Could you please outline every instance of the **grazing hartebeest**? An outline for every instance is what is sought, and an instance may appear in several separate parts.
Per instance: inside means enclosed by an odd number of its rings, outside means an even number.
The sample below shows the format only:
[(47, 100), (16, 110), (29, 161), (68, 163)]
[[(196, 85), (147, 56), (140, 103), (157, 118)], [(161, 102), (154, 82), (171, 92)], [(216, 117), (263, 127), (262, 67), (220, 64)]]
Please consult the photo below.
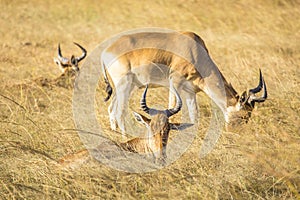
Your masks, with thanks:
[[(244, 120), (247, 122), (254, 107), (255, 102), (262, 102), (266, 100), (267, 96), (266, 84), (260, 71), (259, 84), (256, 88), (244, 92), (240, 96), (226, 80), (210, 57), (207, 49), (203, 41), (197, 34), (190, 32), (184, 32), (180, 33), (176, 32), (144, 32), (142, 33), (134, 33), (120, 37), (104, 50), (101, 55), (101, 63), (104, 77), (106, 84), (106, 90), (108, 94), (105, 101), (109, 99), (112, 93), (112, 87), (107, 76), (108, 72), (114, 84), (116, 92), (108, 109), (111, 127), (115, 131), (118, 125), (123, 133), (126, 132), (125, 121), (128, 106), (128, 102), (131, 92), (135, 86), (140, 87), (149, 83), (153, 83), (157, 85), (168, 85), (168, 79), (173, 80), (175, 87), (180, 94), (184, 102), (188, 109), (190, 118), (192, 123), (197, 122), (197, 114), (196, 93), (203, 90), (217, 105), (222, 110), (226, 123), (238, 123)], [(170, 94), (169, 108), (173, 105), (174, 96)], [(256, 93), (260, 92), (263, 89), (263, 93), (261, 97), (256, 97)]]

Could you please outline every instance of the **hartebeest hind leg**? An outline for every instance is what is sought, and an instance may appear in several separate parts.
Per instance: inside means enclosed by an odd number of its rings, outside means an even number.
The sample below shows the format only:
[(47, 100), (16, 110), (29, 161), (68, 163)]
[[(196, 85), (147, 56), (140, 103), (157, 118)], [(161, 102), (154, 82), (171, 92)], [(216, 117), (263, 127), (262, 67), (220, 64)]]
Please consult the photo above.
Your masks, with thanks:
[(122, 135), (125, 135), (126, 129), (126, 117), (128, 112), (129, 100), (131, 93), (136, 86), (139, 86), (139, 84), (136, 80), (136, 75), (132, 73), (128, 73), (127, 75), (123, 76), (121, 80), (118, 83), (116, 87), (116, 93), (111, 104), (109, 108), (109, 114), (110, 118), (111, 126), (113, 130), (117, 128), (117, 126), (119, 127), (122, 132)]
[(116, 95), (113, 95), (112, 100), (108, 108), (109, 117), (110, 121), (111, 128), (113, 131), (117, 131), (117, 121), (115, 115), (116, 105), (117, 107)]

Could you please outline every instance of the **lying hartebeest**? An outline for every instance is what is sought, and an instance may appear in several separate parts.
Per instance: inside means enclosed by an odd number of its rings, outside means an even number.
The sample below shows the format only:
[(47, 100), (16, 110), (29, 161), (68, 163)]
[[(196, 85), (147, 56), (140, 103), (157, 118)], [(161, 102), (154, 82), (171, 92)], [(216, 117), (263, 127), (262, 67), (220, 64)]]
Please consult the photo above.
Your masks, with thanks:
[[(187, 123), (181, 123), (183, 124), (169, 122), (169, 118), (177, 113), (181, 110), (182, 105), (182, 101), (178, 93), (175, 88), (171, 88), (175, 94), (176, 100), (176, 104), (174, 108), (162, 110), (158, 110), (153, 108), (148, 108), (146, 101), (146, 97), (148, 88), (148, 84), (143, 93), (140, 103), (143, 111), (151, 116), (151, 119), (148, 118), (141, 114), (134, 112), (135, 119), (147, 128), (147, 132), (141, 136), (122, 143), (111, 141), (111, 145), (115, 145), (121, 150), (139, 154), (153, 156), (155, 164), (165, 164), (167, 156), (166, 151), (169, 135), (170, 130), (183, 130), (194, 125)], [(88, 152), (87, 150), (83, 150), (74, 154), (70, 154), (62, 158), (57, 162), (64, 167), (68, 167), (73, 168), (83, 163), (89, 159)], [(103, 146), (97, 147), (102, 151)], [(93, 150), (97, 150), (97, 148)]]
[(78, 74), (79, 70), (79, 62), (83, 60), (86, 56), (87, 55), (87, 51), (80, 45), (74, 42), (75, 45), (79, 47), (82, 51), (82, 55), (76, 58), (73, 54), (70, 59), (63, 57), (61, 51), (60, 44), (58, 44), (58, 57), (53, 59), (55, 60), (54, 61), (59, 67), (62, 72), (60, 76), (53, 80), (48, 83), (49, 81), (44, 79), (42, 84), (52, 84), (67, 88), (73, 87), (74, 82), (75, 78)]
[[(169, 84), (168, 80), (173, 80), (175, 88), (179, 93), (188, 109), (190, 119), (193, 124), (197, 121), (197, 114), (196, 93), (203, 90), (217, 105), (222, 110), (226, 123), (238, 123), (245, 119), (247, 123), (256, 102), (262, 102), (266, 100), (267, 96), (266, 84), (260, 71), (259, 84), (256, 88), (244, 92), (240, 96), (226, 80), (210, 57), (207, 49), (203, 41), (197, 34), (190, 32), (185, 32), (181, 33), (175, 32), (145, 32), (141, 33), (134, 33), (120, 37), (104, 50), (101, 55), (101, 63), (107, 91), (108, 95), (105, 99), (106, 102), (112, 94), (112, 87), (107, 76), (107, 71), (111, 78), (116, 90), (108, 110), (112, 129), (116, 130), (118, 125), (122, 132), (126, 132), (125, 121), (128, 105), (128, 101), (131, 93), (136, 86), (141, 87), (146, 84), (151, 83), (160, 86)], [(170, 94), (169, 108), (174, 104), (174, 96)], [(255, 94), (261, 91), (263, 90), (262, 96), (258, 97)]]
[(166, 157), (166, 149), (170, 130), (182, 130), (193, 125), (191, 124), (186, 124), (170, 123), (169, 118), (179, 112), (182, 106), (182, 101), (177, 91), (173, 88), (176, 99), (176, 104), (174, 108), (162, 110), (158, 110), (153, 108), (149, 108), (146, 103), (146, 97), (148, 86), (147, 85), (142, 96), (141, 102), (141, 107), (144, 112), (152, 116), (150, 119), (138, 113), (134, 112), (134, 115), (137, 121), (147, 127), (147, 132), (143, 137), (139, 138), (135, 138), (119, 145), (123, 149), (131, 152), (138, 153), (152, 154), (157, 162), (159, 160), (164, 161)]
[(63, 74), (68, 73), (67, 71), (72, 71), (77, 72), (79, 71), (79, 67), (78, 66), (79, 62), (83, 60), (86, 56), (87, 55), (87, 51), (82, 46), (77, 43), (74, 42), (75, 45), (79, 47), (82, 51), (82, 55), (78, 57), (75, 57), (73, 54), (70, 59), (62, 56), (60, 45), (59, 43), (58, 46), (58, 57), (56, 58), (54, 58), (54, 62), (58, 65)]

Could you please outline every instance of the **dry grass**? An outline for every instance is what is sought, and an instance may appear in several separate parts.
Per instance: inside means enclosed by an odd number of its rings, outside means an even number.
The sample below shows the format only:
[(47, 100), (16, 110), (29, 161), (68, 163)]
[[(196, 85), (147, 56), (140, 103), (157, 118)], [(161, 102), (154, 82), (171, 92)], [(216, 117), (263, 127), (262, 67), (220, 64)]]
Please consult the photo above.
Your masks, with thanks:
[[(7, 199), (180, 199), (300, 199), (300, 118), (300, 94), (299, 90), (300, 78), (300, 2), (296, 0), (212, 1), (197, 0), (191, 1), (130, 1), (60, 1), (54, 0), (42, 2), (37, 0), (29, 1), (0, 0), (1, 11), (0, 16), (0, 177), (0, 199)], [(201, 110), (203, 118), (199, 127), (199, 134), (191, 147), (179, 160), (162, 170), (156, 172), (143, 174), (133, 174), (116, 171), (106, 167), (94, 160), (90, 160), (75, 170), (63, 170), (57, 162), (63, 156), (84, 149), (75, 129), (72, 117), (72, 90), (60, 87), (44, 87), (34, 81), (38, 77), (53, 79), (60, 74), (52, 60), (56, 53), (57, 42), (61, 43), (64, 54), (68, 55), (79, 50), (71, 42), (76, 41), (91, 51), (104, 39), (121, 31), (146, 26), (154, 26), (194, 31), (203, 37), (213, 58), (227, 79), (241, 92), (257, 83), (258, 68), (262, 68), (269, 91), (269, 99), (255, 110), (250, 123), (233, 132), (224, 132), (213, 152), (203, 159), (199, 159), (199, 150), (209, 122), (209, 105), (205, 100), (201, 100)], [(199, 99), (207, 98), (202, 93)], [(158, 98), (153, 92), (153, 99)]]

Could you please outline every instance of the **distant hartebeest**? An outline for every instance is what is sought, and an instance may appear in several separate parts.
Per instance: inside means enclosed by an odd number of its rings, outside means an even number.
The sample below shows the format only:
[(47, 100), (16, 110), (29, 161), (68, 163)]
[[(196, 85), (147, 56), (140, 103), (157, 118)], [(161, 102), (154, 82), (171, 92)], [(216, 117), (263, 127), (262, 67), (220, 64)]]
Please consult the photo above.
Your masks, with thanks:
[(75, 45), (79, 47), (82, 51), (82, 55), (78, 57), (75, 57), (73, 54), (70, 59), (62, 56), (60, 45), (59, 43), (58, 46), (58, 57), (56, 58), (54, 58), (54, 62), (58, 65), (63, 74), (67, 73), (67, 71), (71, 71), (72, 70), (76, 72), (80, 71), (79, 70), (78, 63), (83, 60), (86, 56), (87, 55), (87, 51), (80, 45), (79, 44), (74, 42)]
[(62, 72), (60, 76), (55, 79), (50, 82), (52, 83), (47, 83), (48, 80), (43, 80), (43, 84), (52, 84), (67, 88), (72, 88), (74, 83), (75, 78), (79, 71), (79, 62), (83, 60), (86, 56), (87, 55), (87, 51), (80, 45), (74, 42), (75, 45), (79, 47), (82, 51), (82, 55), (76, 58), (73, 54), (70, 59), (62, 56), (60, 45), (59, 43), (58, 46), (58, 57), (53, 59), (55, 60), (54, 61), (59, 67)]

